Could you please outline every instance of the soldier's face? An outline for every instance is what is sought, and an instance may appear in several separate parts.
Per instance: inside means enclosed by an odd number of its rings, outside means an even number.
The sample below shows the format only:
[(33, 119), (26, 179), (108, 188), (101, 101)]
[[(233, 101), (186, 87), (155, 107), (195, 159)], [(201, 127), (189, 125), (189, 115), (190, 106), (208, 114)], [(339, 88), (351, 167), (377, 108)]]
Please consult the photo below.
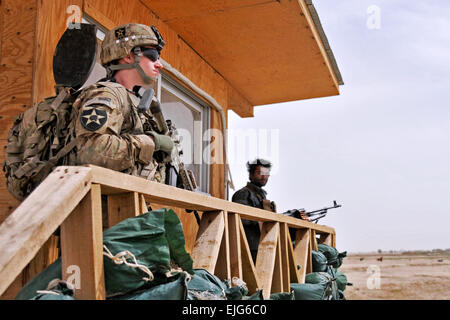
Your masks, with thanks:
[(254, 184), (261, 187), (266, 185), (268, 181), (270, 174), (270, 169), (265, 168), (262, 166), (257, 166), (255, 170), (251, 175), (250, 173), (250, 181)]
[[(155, 61), (151, 61), (155, 59), (153, 58), (151, 59), (144, 54), (141, 58), (140, 60), (140, 64), (145, 73), (149, 76), (154, 78), (158, 78), (157, 77), (161, 69), (163, 69), (163, 66), (159, 58)], [(149, 49), (153, 49), (154, 48), (148, 47)]]

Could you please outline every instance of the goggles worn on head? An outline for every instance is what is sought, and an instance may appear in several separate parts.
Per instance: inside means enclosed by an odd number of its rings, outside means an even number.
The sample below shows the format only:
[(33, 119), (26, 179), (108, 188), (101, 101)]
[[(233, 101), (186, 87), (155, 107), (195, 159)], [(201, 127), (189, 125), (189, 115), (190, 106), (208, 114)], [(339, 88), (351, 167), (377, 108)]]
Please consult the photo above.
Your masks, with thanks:
[(153, 62), (156, 62), (160, 57), (160, 55), (157, 49), (155, 48), (150, 48), (140, 47), (142, 54)]

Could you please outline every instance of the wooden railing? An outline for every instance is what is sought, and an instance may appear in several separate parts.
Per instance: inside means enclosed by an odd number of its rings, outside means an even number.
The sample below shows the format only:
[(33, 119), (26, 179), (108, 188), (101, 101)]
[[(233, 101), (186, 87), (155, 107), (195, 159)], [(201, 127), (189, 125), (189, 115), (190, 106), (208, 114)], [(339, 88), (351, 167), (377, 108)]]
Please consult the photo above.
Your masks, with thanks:
[[(69, 167), (57, 167), (41, 184), (0, 226), (0, 296), (32, 259), (52, 234), (60, 227), (60, 245), (63, 271), (72, 266), (78, 266), (80, 271), (80, 289), (75, 290), (75, 299), (105, 299), (102, 232), (102, 194), (108, 196), (108, 225), (111, 226), (127, 218), (147, 212), (147, 203), (157, 203), (169, 207), (198, 210), (202, 215), (192, 253), (195, 268), (203, 268), (216, 275), (223, 280), (238, 277), (246, 283), (251, 294), (262, 288), (265, 299), (272, 293), (289, 291), (289, 283), (303, 283), (306, 273), (312, 272), (311, 250), (317, 250), (317, 240), (335, 247), (335, 232), (332, 228), (255, 208), (149, 181), (96, 166)], [(241, 218), (262, 222), (262, 229), (256, 264), (252, 259), (242, 224)], [(289, 229), (295, 229), (295, 242), (291, 238)], [(63, 272), (63, 277), (66, 281), (70, 274)]]

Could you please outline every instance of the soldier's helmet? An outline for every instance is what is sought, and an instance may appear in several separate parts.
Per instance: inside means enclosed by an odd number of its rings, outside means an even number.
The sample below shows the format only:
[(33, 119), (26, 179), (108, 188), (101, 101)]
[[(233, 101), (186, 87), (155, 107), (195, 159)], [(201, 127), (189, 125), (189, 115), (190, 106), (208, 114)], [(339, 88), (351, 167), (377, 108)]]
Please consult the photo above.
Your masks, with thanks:
[(150, 27), (146, 25), (134, 23), (119, 26), (107, 33), (102, 43), (101, 54), (100, 53), (101, 62), (104, 67), (108, 66), (112, 62), (128, 55), (134, 47), (147, 46), (154, 46), (160, 53), (165, 43), (155, 26)]

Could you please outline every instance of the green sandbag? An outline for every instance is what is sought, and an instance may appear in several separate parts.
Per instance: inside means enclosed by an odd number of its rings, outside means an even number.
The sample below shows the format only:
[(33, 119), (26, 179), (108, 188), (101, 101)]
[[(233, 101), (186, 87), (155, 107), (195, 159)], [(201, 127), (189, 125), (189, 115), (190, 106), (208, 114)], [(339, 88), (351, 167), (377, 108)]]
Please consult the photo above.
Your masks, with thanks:
[(55, 279), (62, 279), (62, 271), (61, 260), (59, 257), (56, 261), (46, 268), (40, 273), (37, 275), (23, 287), (15, 297), (16, 300), (26, 300), (33, 299), (37, 294), (37, 290), (45, 290), (50, 282)]
[(295, 296), (294, 292), (282, 292), (280, 293), (275, 293), (270, 295), (270, 300), (295, 300)]
[[(121, 252), (128, 251), (135, 257), (137, 264), (144, 267), (134, 268), (124, 264), (116, 264), (110, 257), (104, 256), (105, 284), (107, 296), (121, 295), (140, 288), (147, 288), (167, 282), (167, 274), (171, 269), (170, 265), (171, 259), (185, 271), (192, 273), (192, 266), (193, 262), (190, 256), (185, 250), (185, 240), (180, 220), (174, 211), (170, 209), (158, 209), (145, 214), (127, 219), (117, 224), (103, 233), (103, 244), (114, 256)], [(145, 272), (145, 268), (149, 269), (154, 277), (154, 281), (149, 281), (144, 278), (151, 279), (151, 275)], [(133, 258), (127, 257), (128, 263), (134, 263)]]
[(341, 292), (345, 291), (346, 287), (348, 283), (347, 278), (345, 274), (339, 271), (336, 271), (336, 282), (339, 290), (343, 291)]
[(182, 272), (176, 275), (175, 275), (169, 279), (170, 282), (152, 287), (148, 289), (135, 291), (118, 297), (113, 297), (107, 300), (185, 300), (187, 297), (187, 284), (190, 278), (189, 274)]
[(73, 290), (67, 287), (67, 284), (63, 282), (56, 283), (58, 284), (53, 285), (44, 292), (38, 294), (30, 299), (31, 300), (75, 300), (73, 297)]
[(188, 285), (188, 293), (187, 300), (242, 300), (244, 296), (248, 293), (248, 289), (244, 283), (231, 287), (229, 281), (222, 282), (218, 277), (203, 269), (194, 269), (194, 275)]
[(331, 265), (335, 268), (339, 268), (342, 264), (344, 256), (345, 258), (347, 254), (347, 252), (346, 251), (341, 253), (339, 253), (337, 249), (328, 245), (323, 244), (319, 244), (318, 246), (318, 250), (322, 253), (323, 253), (327, 260), (329, 265)]
[(291, 283), (290, 286), (294, 293), (295, 300), (323, 300), (327, 298), (327, 287), (328, 287), (327, 283), (316, 283), (318, 284), (306, 283), (302, 284), (296, 283)]
[(195, 269), (194, 274), (191, 280), (188, 284), (188, 293), (187, 300), (226, 300), (227, 298), (225, 292), (227, 287), (219, 278), (214, 275), (203, 269)]
[(263, 292), (264, 291), (260, 290), (250, 296), (245, 296), (244, 295), (243, 300), (264, 300), (263, 293)]
[(320, 283), (328, 283), (332, 281), (333, 279), (330, 274), (329, 274), (325, 272), (312, 272), (314, 273), (309, 273), (305, 275), (305, 283), (317, 284)]
[(325, 272), (327, 269), (327, 260), (326, 256), (322, 253), (318, 251), (312, 250), (312, 264), (313, 272)]

